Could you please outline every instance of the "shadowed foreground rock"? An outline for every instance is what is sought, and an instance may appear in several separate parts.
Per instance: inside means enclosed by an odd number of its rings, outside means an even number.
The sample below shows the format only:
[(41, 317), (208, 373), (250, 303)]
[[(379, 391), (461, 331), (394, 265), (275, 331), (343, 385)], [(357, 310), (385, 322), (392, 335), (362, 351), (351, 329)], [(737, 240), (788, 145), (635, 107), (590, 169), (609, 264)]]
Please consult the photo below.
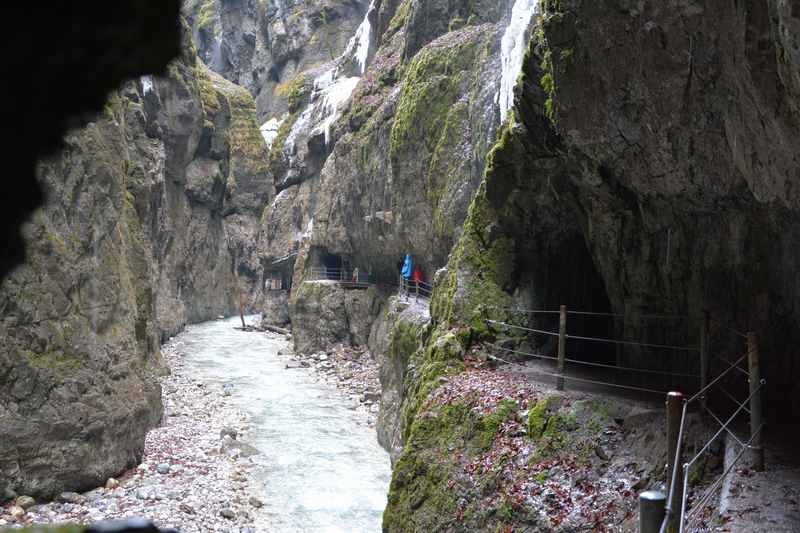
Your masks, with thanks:
[(25, 533), (177, 533), (176, 529), (162, 529), (158, 528), (149, 521), (141, 518), (133, 518), (128, 520), (122, 521), (103, 522), (86, 527), (74, 525), (66, 525), (50, 527), (42, 526), (38, 526), (27, 528), (10, 530), (6, 530)]
[(185, 325), (232, 312), (238, 305), (237, 292), (253, 293), (254, 238), (260, 212), (273, 191), (265, 168), (266, 148), (256, 126), (254, 101), (245, 90), (213, 74), (199, 62), (187, 30), (179, 59), (171, 63), (165, 77), (143, 76), (110, 93), (101, 114), (92, 114), (84, 127), (69, 131), (59, 154), (41, 160), (37, 173), (49, 200), (24, 228), (28, 249), (28, 261), (9, 276), (0, 288), (0, 395), (5, 401), (0, 407), (0, 494), (9, 489), (21, 494), (50, 497), (66, 490), (83, 490), (97, 486), (140, 461), (146, 432), (162, 418), (161, 392), (154, 376), (163, 371), (159, 343)]

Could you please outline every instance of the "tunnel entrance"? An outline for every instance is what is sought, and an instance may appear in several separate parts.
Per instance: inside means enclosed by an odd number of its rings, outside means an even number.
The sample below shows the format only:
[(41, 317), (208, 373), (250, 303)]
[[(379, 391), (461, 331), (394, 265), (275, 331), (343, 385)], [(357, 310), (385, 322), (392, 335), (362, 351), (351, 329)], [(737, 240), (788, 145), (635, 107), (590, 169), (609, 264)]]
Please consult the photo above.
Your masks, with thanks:
[[(567, 334), (588, 337), (608, 338), (614, 336), (615, 323), (605, 285), (596, 268), (582, 235), (576, 235), (555, 243), (549, 243), (532, 254), (528, 254), (519, 268), (521, 275), (519, 294), (525, 295), (520, 303), (523, 307), (533, 310), (558, 310), (562, 304), (567, 308)], [(618, 354), (613, 345), (569, 338), (566, 351), (568, 358), (611, 364), (616, 362)], [(533, 328), (557, 332), (559, 328), (559, 314), (529, 314), (528, 325)], [(555, 354), (557, 349), (557, 337), (537, 335), (535, 341), (538, 347), (545, 350), (545, 355)]]
[(663, 390), (696, 390), (698, 385), (695, 377), (699, 372), (699, 355), (695, 348), (699, 345), (699, 319), (685, 316), (668, 316), (621, 298), (623, 303), (615, 309), (612, 305), (603, 279), (581, 233), (539, 244), (524, 255), (517, 269), (519, 279), (514, 293), (515, 307), (531, 311), (516, 317), (517, 323), (539, 332), (527, 331), (519, 349), (521, 353), (530, 352), (553, 358), (558, 354), (559, 306), (567, 306), (565, 353), (568, 374), (613, 384)]

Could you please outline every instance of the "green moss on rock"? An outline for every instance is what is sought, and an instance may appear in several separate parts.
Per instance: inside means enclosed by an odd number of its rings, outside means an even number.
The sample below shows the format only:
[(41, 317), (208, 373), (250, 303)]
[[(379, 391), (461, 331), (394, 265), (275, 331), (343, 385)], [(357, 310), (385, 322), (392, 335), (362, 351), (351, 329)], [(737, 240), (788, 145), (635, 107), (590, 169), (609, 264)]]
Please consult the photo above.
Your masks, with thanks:
[(518, 405), (516, 401), (511, 399), (503, 399), (494, 412), (486, 416), (482, 422), (483, 427), (480, 436), (481, 447), (485, 450), (490, 449), (494, 441), (495, 437), (500, 430), (503, 424), (516, 417), (518, 410)]
[(309, 78), (303, 73), (301, 73), (291, 79), (276, 86), (275, 90), (275, 94), (279, 97), (286, 99), (289, 111), (293, 113), (299, 110), (302, 105), (304, 100), (309, 95)]
[(61, 381), (74, 374), (83, 367), (83, 361), (77, 357), (68, 355), (60, 351), (48, 351), (39, 353), (29, 350), (18, 350), (19, 357), (24, 360), (32, 367), (44, 370), (49, 371), (53, 377)]

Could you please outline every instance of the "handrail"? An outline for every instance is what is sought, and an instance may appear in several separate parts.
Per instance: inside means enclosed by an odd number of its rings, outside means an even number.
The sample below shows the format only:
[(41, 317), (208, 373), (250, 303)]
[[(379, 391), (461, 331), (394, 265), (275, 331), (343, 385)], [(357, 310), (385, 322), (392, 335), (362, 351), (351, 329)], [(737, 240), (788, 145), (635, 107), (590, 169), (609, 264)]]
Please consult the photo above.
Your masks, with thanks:
[(531, 368), (516, 362), (508, 361), (493, 355), (488, 355), (489, 358), (503, 362), (507, 364), (521, 366), (538, 374), (561, 379), (562, 378), (567, 380), (606, 386), (651, 393), (663, 395), (665, 391), (627, 385), (616, 384), (612, 383), (599, 381), (553, 373)]
[(734, 368), (743, 360), (748, 356), (744, 355), (735, 362), (731, 364), (731, 366), (700, 390), (691, 397), (686, 403), (690, 403), (702, 396), (702, 394), (711, 388), (715, 384), (721, 380), (724, 376)]
[[(503, 306), (491, 305), (485, 307), (529, 314), (559, 314), (561, 310), (538, 309), (534, 310), (509, 306)], [(590, 316), (624, 318), (626, 315), (622, 313), (600, 312), (592, 311), (584, 311), (566, 310), (567, 315)], [(688, 315), (684, 315), (678, 314), (674, 315), (666, 314), (653, 314), (646, 313), (635, 315), (639, 318), (645, 319), (668, 320), (682, 320), (692, 318)]]
[[(599, 367), (633, 372), (671, 376), (682, 377), (699, 378), (700, 376), (696, 374), (692, 374), (672, 372), (639, 368), (633, 367), (620, 366), (581, 360), (567, 357), (564, 362), (572, 363), (587, 366)], [(485, 343), (494, 348), (507, 352), (530, 357), (558, 361), (557, 357), (511, 349), (500, 346), (494, 343)]]
[[(716, 489), (740, 458), (745, 450), (752, 448), (751, 443), (764, 427), (763, 423), (753, 432), (751, 419), (751, 437), (745, 444), (735, 435), (730, 426), (742, 411), (750, 412), (747, 406), (766, 384), (765, 379), (760, 379), (757, 386), (751, 390), (747, 398), (741, 402), (725, 391), (726, 395), (737, 405), (736, 409), (724, 422), (704, 404), (704, 408), (721, 427), (704, 444), (694, 456), (682, 465), (683, 475), (683, 483), (678, 524), (680, 533), (684, 532), (688, 524), (693, 523), (700, 510), (706, 505)], [(743, 449), (720, 477), (716, 479), (701, 497), (692, 506), (687, 512), (689, 488), (688, 483), (690, 469), (708, 450), (711, 445), (724, 433), (729, 434)], [(672, 508), (673, 499), (676, 491), (678, 467), (684, 442), (684, 429), (686, 422), (686, 412), (689, 405), (698, 399), (704, 398), (707, 392), (735, 369), (739, 369), (739, 364), (750, 354), (746, 354), (732, 363), (715, 378), (683, 403), (677, 443), (665, 514), (660, 529), (660, 533), (665, 533), (669, 523), (677, 510)]]
[[(700, 347), (688, 346), (679, 346), (649, 343), (636, 341), (602, 338), (573, 335), (566, 335), (566, 339), (572, 339), (601, 342), (644, 347), (689, 351), (699, 351)], [(500, 325), (506, 327), (542, 334), (555, 336), (559, 336), (559, 332), (544, 330), (517, 325), (495, 320), (487, 319), (486, 322)]]

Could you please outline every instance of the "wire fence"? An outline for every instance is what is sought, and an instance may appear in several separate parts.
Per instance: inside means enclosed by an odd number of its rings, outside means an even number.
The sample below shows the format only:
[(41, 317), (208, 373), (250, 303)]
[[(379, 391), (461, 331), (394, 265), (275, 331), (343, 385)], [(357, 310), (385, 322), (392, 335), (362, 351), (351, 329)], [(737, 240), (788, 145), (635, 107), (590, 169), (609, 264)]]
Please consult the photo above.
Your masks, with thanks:
[(412, 296), (418, 299), (430, 300), (434, 290), (434, 286), (426, 282), (419, 280), (407, 279), (401, 275), (399, 278), (398, 284), (401, 294), (408, 296)]
[(380, 286), (392, 290), (398, 290), (401, 295), (417, 299), (430, 300), (434, 289), (433, 285), (421, 280), (406, 279), (402, 275), (395, 279), (384, 279), (367, 272), (363, 272), (358, 269), (350, 269), (338, 267), (317, 267), (309, 269), (306, 279), (308, 281), (334, 281), (343, 286), (353, 288), (366, 288), (372, 286)]
[[(517, 332), (525, 335), (544, 336), (558, 339), (557, 355), (550, 355), (517, 349), (512, 349), (493, 343), (487, 344), (494, 349), (531, 359), (541, 359), (555, 361), (560, 372), (556, 375), (560, 389), (565, 381), (577, 381), (577, 377), (569, 375), (566, 370), (568, 365), (573, 368), (577, 365), (597, 370), (610, 371), (613, 377), (622, 374), (630, 376), (638, 375), (644, 378), (656, 376), (689, 380), (702, 387), (702, 377), (700, 373), (677, 371), (661, 368), (652, 368), (649, 364), (653, 358), (640, 355), (637, 360), (643, 364), (624, 364), (619, 356), (615, 363), (589, 358), (580, 358), (570, 354), (567, 350), (568, 341), (578, 341), (616, 345), (620, 347), (634, 347), (651, 350), (665, 350), (681, 352), (702, 352), (701, 347), (657, 343), (626, 339), (620, 339), (602, 336), (579, 335), (574, 333), (567, 333), (567, 320), (570, 314), (577, 316), (587, 316), (583, 311), (568, 311), (564, 305), (559, 311), (504, 308), (530, 315), (559, 315), (559, 330), (554, 330), (517, 324), (499, 320), (486, 319), (485, 323), (496, 331)], [(645, 383), (620, 383), (618, 378), (614, 382), (606, 380), (598, 383), (611, 387), (646, 391), (664, 394), (665, 390), (655, 388)], [(592, 313), (588, 316), (618, 316), (612, 313)], [(658, 362), (663, 364), (663, 358)]]
[[(659, 531), (663, 533), (670, 531), (686, 532), (701, 529), (706, 518), (705, 511), (719, 493), (719, 489), (747, 451), (752, 452), (752, 467), (757, 470), (763, 469), (763, 449), (761, 445), (761, 434), (765, 425), (762, 419), (761, 404), (761, 393), (767, 381), (760, 378), (758, 349), (754, 333), (744, 335), (747, 340), (747, 352), (726, 367), (723, 371), (691, 397), (682, 401), (680, 408), (680, 421), (677, 431), (668, 429), (667, 434), (668, 441), (674, 439), (674, 457), (668, 457), (668, 493), (665, 513)], [(741, 448), (731, 462), (723, 467), (723, 471), (698, 493), (693, 495), (690, 485), (691, 472), (706, 456), (712, 446), (724, 434)], [(683, 452), (686, 446), (687, 430), (687, 412), (693, 404), (699, 404), (701, 412), (707, 414), (719, 427), (686, 462), (681, 463)], [(713, 391), (721, 391), (726, 398), (735, 403), (735, 410), (726, 417), (720, 417), (705, 400)], [(750, 393), (742, 400), (737, 398), (722, 386), (724, 382), (738, 379), (747, 383)], [(734, 425), (743, 413), (749, 414), (749, 437), (740, 438), (734, 429)], [(749, 369), (743, 373), (747, 380), (743, 380), (740, 366), (746, 360)], [(668, 412), (672, 400), (668, 397)]]
[(357, 269), (331, 268), (313, 268), (308, 271), (307, 281), (335, 281), (342, 285), (355, 288), (367, 288), (376, 284), (375, 279), (372, 274), (362, 272)]

